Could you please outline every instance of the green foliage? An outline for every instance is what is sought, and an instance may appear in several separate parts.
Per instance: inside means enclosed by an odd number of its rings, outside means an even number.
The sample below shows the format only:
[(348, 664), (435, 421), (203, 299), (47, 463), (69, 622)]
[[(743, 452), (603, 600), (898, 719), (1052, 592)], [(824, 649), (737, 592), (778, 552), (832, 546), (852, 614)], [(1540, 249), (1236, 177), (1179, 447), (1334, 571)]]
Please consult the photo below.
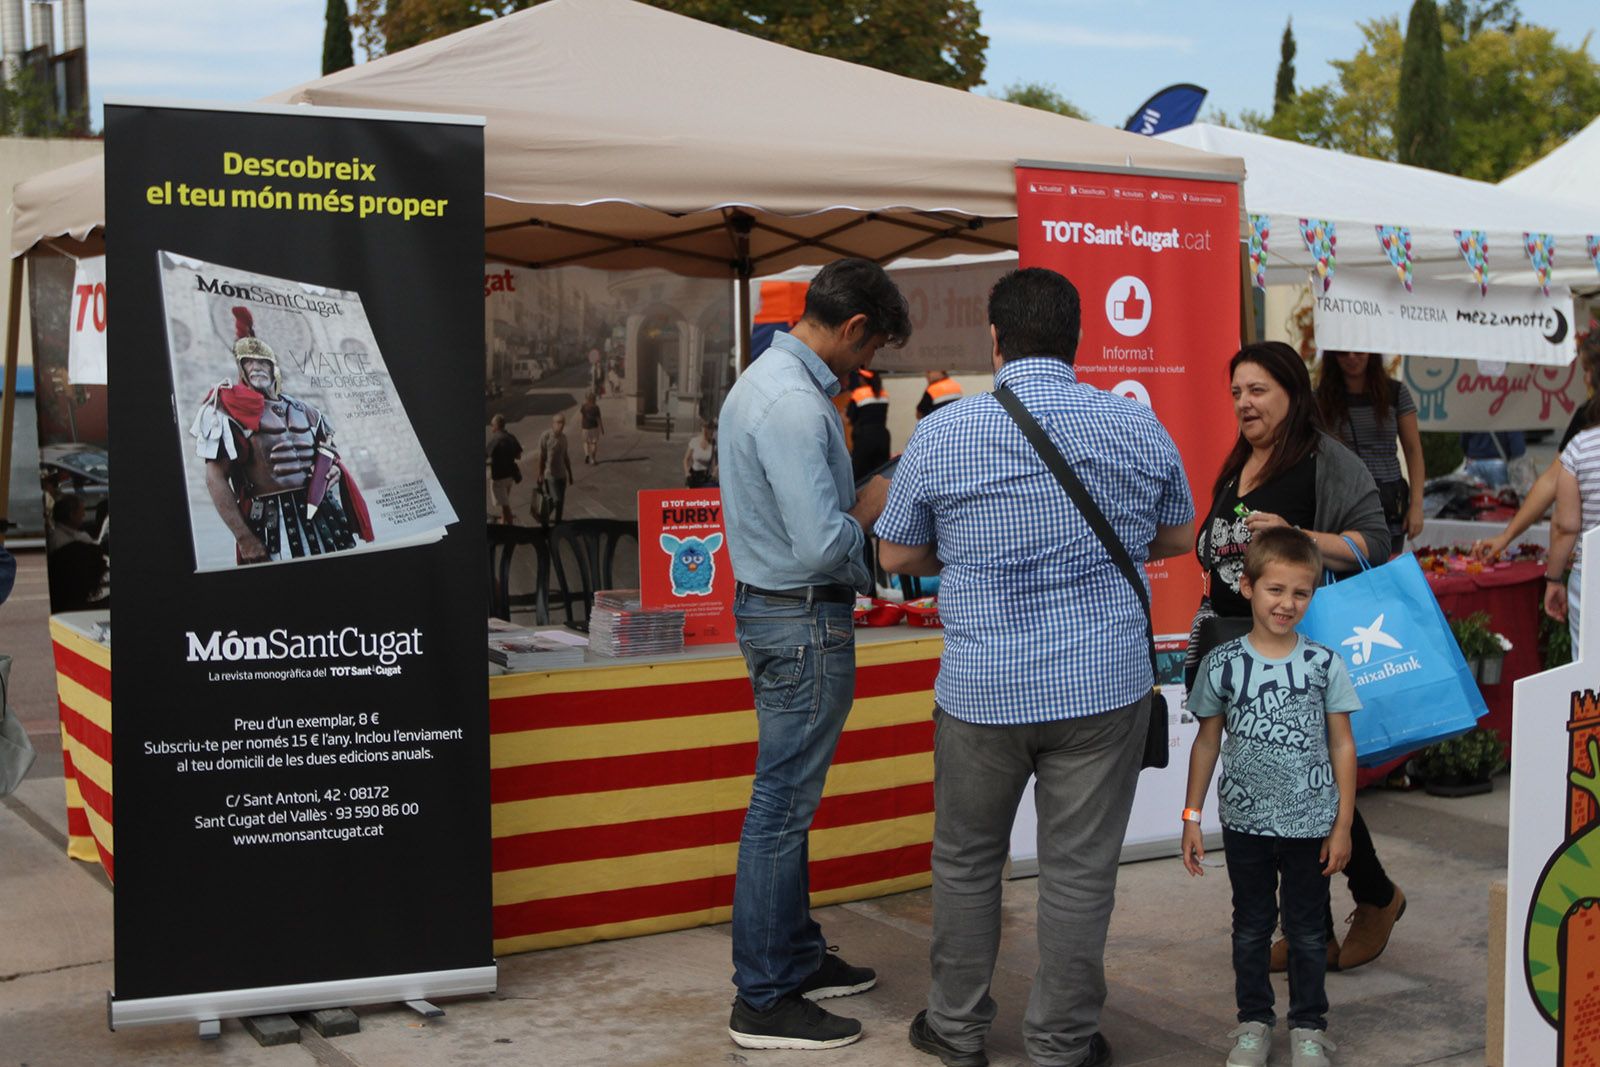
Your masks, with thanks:
[(1435, 782), (1471, 782), (1486, 781), (1505, 766), (1503, 742), (1494, 730), (1476, 728), (1456, 738), (1437, 743), (1424, 749), (1417, 757), (1419, 769), (1427, 780)]
[[(746, 0), (649, 0), (654, 6), (803, 50), (939, 84), (966, 89), (981, 83), (988, 39), (981, 31), (976, 0)], [(356, 0), (353, 22), (362, 30), (362, 45), (369, 58), (387, 54), (532, 6), (538, 0)]]
[(1461, 447), (1459, 434), (1454, 432), (1424, 431), (1420, 434), (1424, 453), (1426, 477), (1430, 479), (1447, 475), (1459, 469), (1464, 461), (1464, 453)]
[[(1557, 44), (1553, 30), (1522, 23), (1514, 4), (1482, 3), (1464, 7), (1456, 17), (1446, 5), (1442, 39), (1453, 146), (1448, 171), (1493, 182), (1537, 159), (1585, 127), (1600, 110), (1600, 65), (1588, 54), (1588, 38), (1572, 49)], [(1371, 158), (1398, 159), (1394, 130), (1398, 121), (1400, 73), (1405, 42), (1398, 18), (1388, 16), (1359, 24), (1363, 43), (1351, 59), (1331, 61), (1338, 77), (1331, 83), (1300, 90), (1271, 116), (1246, 110), (1236, 119), (1241, 128)]]
[(1295, 94), (1295, 71), (1294, 60), (1297, 48), (1292, 29), (1292, 15), (1287, 22), (1280, 46), (1280, 59), (1275, 82), (1273, 111), (1275, 116)]
[(1500, 657), (1504, 656), (1504, 649), (1491, 626), (1491, 616), (1484, 610), (1465, 617), (1450, 619), (1449, 626), (1462, 652), (1464, 658), (1470, 661)]
[(326, 75), (352, 66), (354, 62), (352, 34), (348, 9), (346, 0), (328, 0), (325, 16), (325, 32), (322, 59), (322, 73)]
[(58, 113), (54, 88), (40, 70), (29, 66), (18, 71), (14, 84), (10, 86), (0, 83), (0, 135), (40, 138), (81, 136), (88, 131), (87, 113), (83, 110), (68, 114)]
[(1475, 0), (1470, 4), (1463, 0), (1447, 0), (1440, 14), (1443, 23), (1454, 28), (1459, 38), (1466, 39), (1486, 28), (1510, 32), (1514, 31), (1520, 23), (1521, 13), (1515, 0)]
[(1399, 162), (1440, 170), (1448, 170), (1451, 164), (1450, 114), (1443, 43), (1438, 12), (1433, 0), (1415, 0), (1410, 12), (1402, 57), (1395, 128), (1396, 156)]
[(1061, 95), (1053, 85), (1036, 82), (1017, 82), (1007, 87), (1001, 97), (1008, 102), (1051, 112), (1087, 121), (1089, 116)]
[(1542, 669), (1549, 670), (1572, 662), (1571, 634), (1566, 622), (1556, 620), (1540, 611), (1539, 640)]

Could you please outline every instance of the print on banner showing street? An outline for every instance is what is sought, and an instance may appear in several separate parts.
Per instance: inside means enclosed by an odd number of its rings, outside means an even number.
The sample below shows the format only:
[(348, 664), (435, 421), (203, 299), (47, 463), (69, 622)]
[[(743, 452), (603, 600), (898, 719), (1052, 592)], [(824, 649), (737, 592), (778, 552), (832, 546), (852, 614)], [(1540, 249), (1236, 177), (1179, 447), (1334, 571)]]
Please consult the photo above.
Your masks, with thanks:
[(227, 570), (238, 565), (306, 561), (344, 552), (396, 548), (436, 541), (456, 518), (405, 411), (357, 293), (322, 288), (161, 251), (158, 260), (197, 571)]

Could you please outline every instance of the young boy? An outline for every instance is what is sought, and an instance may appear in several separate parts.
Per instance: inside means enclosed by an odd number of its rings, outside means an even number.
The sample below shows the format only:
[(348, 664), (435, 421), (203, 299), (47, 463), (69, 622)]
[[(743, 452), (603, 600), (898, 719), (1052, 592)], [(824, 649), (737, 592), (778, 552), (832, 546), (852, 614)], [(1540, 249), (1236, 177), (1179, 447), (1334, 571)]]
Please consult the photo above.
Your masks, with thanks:
[(1286, 526), (1257, 531), (1245, 557), (1241, 593), (1250, 601), (1253, 625), (1249, 635), (1220, 645), (1203, 659), (1186, 707), (1201, 721), (1191, 756), (1182, 842), (1183, 863), (1191, 875), (1203, 875), (1200, 812), (1220, 751), (1224, 764), (1218, 792), (1233, 906), (1232, 951), (1239, 1025), (1229, 1036), (1237, 1041), (1226, 1062), (1229, 1067), (1261, 1067), (1269, 1061), (1275, 1002), (1268, 971), (1270, 943), (1278, 917), (1277, 896), (1281, 882), (1282, 922), (1289, 949), (1289, 1024), (1293, 1067), (1326, 1067), (1335, 1045), (1326, 1038), (1325, 919), (1330, 877), (1349, 861), (1356, 768), (1349, 713), (1361, 707), (1341, 655), (1294, 632), (1310, 602), (1323, 566), (1317, 547), (1303, 531)]

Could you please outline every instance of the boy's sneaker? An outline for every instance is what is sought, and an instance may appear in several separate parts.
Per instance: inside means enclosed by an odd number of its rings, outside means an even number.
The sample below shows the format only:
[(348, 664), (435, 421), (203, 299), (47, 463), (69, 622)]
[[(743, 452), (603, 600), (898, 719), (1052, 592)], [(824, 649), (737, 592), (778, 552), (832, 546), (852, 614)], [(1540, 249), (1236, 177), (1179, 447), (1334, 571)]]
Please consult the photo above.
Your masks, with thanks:
[(1227, 1035), (1236, 1041), (1226, 1061), (1226, 1067), (1264, 1067), (1269, 1062), (1272, 1026), (1262, 1022), (1244, 1022)]
[(920, 1051), (937, 1056), (945, 1067), (988, 1067), (989, 1061), (983, 1050), (962, 1050), (951, 1044), (933, 1030), (927, 1023), (927, 1010), (918, 1011), (910, 1026), (909, 1035), (910, 1044)]
[(730, 1036), (737, 1045), (750, 1049), (793, 1050), (814, 1050), (838, 1048), (859, 1040), (863, 1031), (858, 1020), (833, 1015), (795, 992), (791, 992), (782, 997), (763, 1012), (750, 1007), (740, 998), (735, 998), (728, 1028)]
[(875, 986), (877, 979), (875, 971), (870, 968), (851, 966), (838, 955), (836, 948), (830, 947), (817, 970), (797, 987), (796, 991), (806, 998), (813, 1001), (851, 995), (865, 991)]
[(1325, 1031), (1305, 1028), (1296, 1028), (1290, 1030), (1290, 1041), (1292, 1056), (1292, 1067), (1328, 1067), (1332, 1062), (1327, 1054), (1337, 1050), (1337, 1046), (1327, 1037)]

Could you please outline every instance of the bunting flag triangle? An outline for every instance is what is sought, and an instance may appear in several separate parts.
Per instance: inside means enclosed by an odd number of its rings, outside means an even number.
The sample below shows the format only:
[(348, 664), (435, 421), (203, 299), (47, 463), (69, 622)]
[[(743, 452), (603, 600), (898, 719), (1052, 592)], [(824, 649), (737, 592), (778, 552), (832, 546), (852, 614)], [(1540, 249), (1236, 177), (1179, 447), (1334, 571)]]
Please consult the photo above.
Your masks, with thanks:
[(1313, 265), (1317, 276), (1321, 278), (1323, 292), (1327, 291), (1331, 285), (1336, 263), (1336, 228), (1334, 222), (1328, 220), (1303, 218), (1298, 221), (1301, 235), (1313, 259)]
[(1250, 263), (1254, 288), (1265, 290), (1265, 272), (1268, 260), (1268, 249), (1270, 233), (1270, 217), (1265, 214), (1248, 214), (1250, 228), (1249, 251)]
[(1480, 285), (1480, 295), (1487, 295), (1487, 263), (1488, 241), (1486, 232), (1481, 230), (1455, 230), (1454, 234), (1462, 254), (1473, 275), (1474, 280)]
[(1588, 256), (1595, 266), (1597, 271), (1600, 271), (1600, 235), (1586, 235), (1586, 251)]
[(1409, 227), (1378, 224), (1374, 227), (1381, 247), (1396, 270), (1399, 278), (1408, 292), (1413, 290), (1412, 244)]
[(1524, 233), (1526, 251), (1543, 294), (1549, 296), (1549, 284), (1553, 268), (1553, 261), (1555, 249), (1555, 236), (1547, 233)]

